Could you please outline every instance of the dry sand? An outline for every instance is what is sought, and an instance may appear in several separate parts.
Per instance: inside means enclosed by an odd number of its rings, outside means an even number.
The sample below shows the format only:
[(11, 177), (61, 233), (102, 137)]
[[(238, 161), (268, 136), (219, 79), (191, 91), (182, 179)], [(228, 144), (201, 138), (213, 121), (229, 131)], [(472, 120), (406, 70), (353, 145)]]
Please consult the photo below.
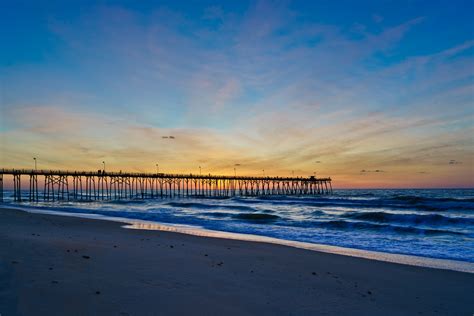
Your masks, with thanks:
[(123, 229), (119, 223), (97, 220), (26, 213), (14, 210), (0, 209), (0, 312), (2, 316), (21, 315), (305, 315), (472, 315), (474, 311), (474, 274), (410, 266), (292, 248), (280, 245), (193, 236), (169, 232)]

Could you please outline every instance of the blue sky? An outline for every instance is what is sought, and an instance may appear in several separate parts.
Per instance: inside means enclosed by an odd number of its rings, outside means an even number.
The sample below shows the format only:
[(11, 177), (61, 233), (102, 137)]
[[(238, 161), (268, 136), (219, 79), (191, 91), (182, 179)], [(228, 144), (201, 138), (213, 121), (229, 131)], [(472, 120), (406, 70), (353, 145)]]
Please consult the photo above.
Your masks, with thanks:
[[(473, 168), (474, 30), (473, 21), (474, 1), (234, 1), (33, 1), (2, 1), (0, 5), (2, 47), (0, 54), (2, 165), (28, 167), (34, 155), (47, 168), (95, 168), (104, 159), (110, 162), (110, 168), (152, 171), (157, 160), (168, 172), (192, 172), (200, 165), (213, 173), (232, 173), (237, 163), (242, 174), (255, 174), (266, 168), (268, 174), (284, 175), (289, 173), (331, 175), (344, 187), (391, 186), (473, 186)], [(175, 140), (165, 139), (165, 135), (176, 135)]]

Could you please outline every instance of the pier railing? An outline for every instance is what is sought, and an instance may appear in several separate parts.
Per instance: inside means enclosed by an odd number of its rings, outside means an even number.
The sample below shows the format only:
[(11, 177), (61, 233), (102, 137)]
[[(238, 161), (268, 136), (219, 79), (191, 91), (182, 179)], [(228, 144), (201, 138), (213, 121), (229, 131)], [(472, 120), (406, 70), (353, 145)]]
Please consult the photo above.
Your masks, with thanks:
[[(13, 176), (13, 201), (27, 200), (31, 201), (82, 200), (100, 200), (146, 198), (171, 197), (183, 196), (208, 197), (252, 196), (265, 195), (315, 195), (332, 193), (331, 178), (301, 177), (283, 177), (269, 176), (265, 177), (188, 174), (148, 173), (94, 171), (45, 170), (27, 169), (0, 169), (0, 198), (3, 202), (3, 188), (4, 176)], [(22, 190), (22, 177), (27, 177), (29, 181), (28, 190)], [(38, 185), (39, 181), (38, 177), (44, 178), (44, 185), (41, 193)]]

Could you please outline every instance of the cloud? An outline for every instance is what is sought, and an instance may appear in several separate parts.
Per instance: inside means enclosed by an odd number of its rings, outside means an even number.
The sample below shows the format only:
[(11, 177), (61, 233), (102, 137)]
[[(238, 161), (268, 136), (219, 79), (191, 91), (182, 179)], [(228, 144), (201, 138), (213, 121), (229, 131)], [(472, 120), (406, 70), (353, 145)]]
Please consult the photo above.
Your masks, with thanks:
[(378, 14), (374, 14), (373, 13), (372, 18), (375, 23), (380, 23), (384, 20), (383, 16), (382, 16)]
[(223, 10), (220, 6), (212, 6), (208, 7), (204, 10), (203, 19), (214, 20), (224, 20), (225, 16), (225, 12)]
[[(347, 27), (309, 19), (285, 3), (251, 2), (244, 14), (230, 11), (223, 5), (198, 11), (198, 20), (186, 13), (159, 6), (144, 13), (116, 6), (88, 7), (64, 23), (51, 12), (50, 29), (61, 44), (57, 53), (67, 67), (59, 68), (59, 61), (42, 66), (25, 65), (7, 73), (5, 84), (5, 102), (1, 115), (8, 118), (2, 125), (2, 165), (28, 164), (32, 154), (39, 153), (42, 163), (60, 167), (81, 166), (89, 168), (106, 158), (112, 168), (146, 170), (160, 161), (160, 169), (187, 172), (199, 164), (214, 172), (232, 172), (236, 165), (243, 174), (265, 169), (268, 174), (290, 174), (292, 169), (302, 174), (332, 175), (344, 184), (365, 185), (377, 172), (394, 183), (421, 183), (442, 179), (450, 172), (454, 181), (465, 183), (472, 174), (474, 144), (472, 138), (472, 78), (473, 57), (468, 53), (474, 46), (474, 41), (467, 39), (435, 51), (404, 55), (400, 45), (425, 22), (425, 18), (415, 16), (396, 21), (375, 14), (366, 21), (347, 20)], [(426, 172), (426, 182), (412, 182), (420, 169)], [(449, 162), (453, 155), (463, 163), (452, 169)]]

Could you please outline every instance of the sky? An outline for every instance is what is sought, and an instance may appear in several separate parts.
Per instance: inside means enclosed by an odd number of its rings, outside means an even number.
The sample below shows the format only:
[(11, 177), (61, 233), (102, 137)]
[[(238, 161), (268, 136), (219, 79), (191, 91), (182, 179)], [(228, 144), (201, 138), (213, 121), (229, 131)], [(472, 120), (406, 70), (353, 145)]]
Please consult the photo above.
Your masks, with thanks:
[(41, 169), (98, 170), (105, 160), (107, 170), (157, 172), (178, 173), (203, 173), (233, 175), (257, 175), (331, 177), (336, 188), (399, 188), (474, 187), (474, 1), (85, 1), (0, 1), (0, 166), (7, 168), (34, 168), (33, 156)]

